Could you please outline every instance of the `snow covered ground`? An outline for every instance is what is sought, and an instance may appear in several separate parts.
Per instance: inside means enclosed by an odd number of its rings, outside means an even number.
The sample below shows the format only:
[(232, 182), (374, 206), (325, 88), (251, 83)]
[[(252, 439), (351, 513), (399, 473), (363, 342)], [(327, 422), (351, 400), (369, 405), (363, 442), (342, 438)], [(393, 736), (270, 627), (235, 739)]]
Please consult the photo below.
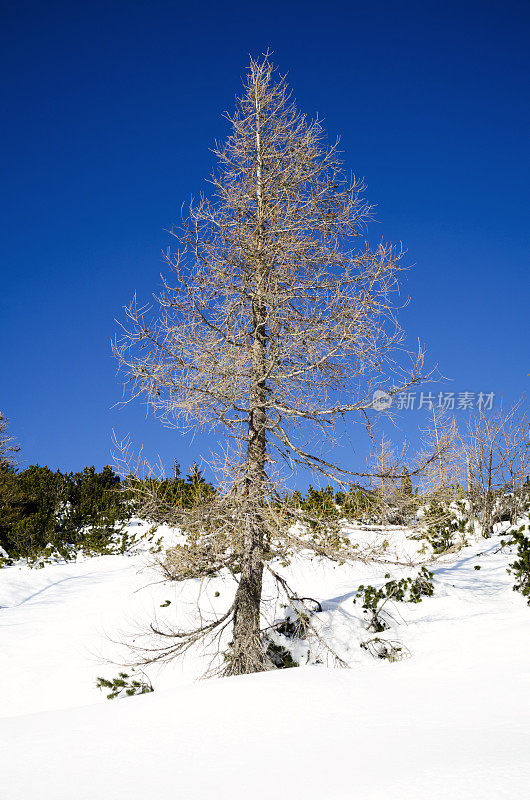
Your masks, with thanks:
[[(398, 639), (410, 650), (411, 658), (395, 663), (374, 659), (358, 646), (367, 637), (360, 605), (352, 602), (359, 583), (382, 583), (385, 570), (375, 566), (333, 567), (298, 560), (284, 572), (298, 591), (323, 603), (318, 627), (351, 669), (310, 666), (239, 678), (194, 682), (202, 665), (195, 659), (149, 672), (155, 693), (110, 701), (95, 686), (96, 676), (114, 677), (120, 668), (104, 659), (119, 659), (124, 647), (118, 643), (153, 618), (192, 615), (200, 582), (167, 585), (147, 566), (148, 555), (102, 557), (35, 570), (17, 566), (0, 569), (0, 797), (4, 800), (65, 800), (172, 798), (258, 798), (398, 800), (494, 800), (527, 796), (530, 783), (530, 726), (528, 720), (530, 693), (530, 608), (513, 587), (505, 568), (513, 556), (500, 549), (500, 537), (476, 542), (435, 565), (435, 594), (417, 605), (398, 603), (390, 609), (394, 622), (381, 636)], [(202, 596), (208, 607), (219, 610), (225, 606), (233, 587), (217, 578)], [(392, 577), (414, 574), (414, 570), (392, 570)], [(385, 533), (406, 543), (401, 531)]]

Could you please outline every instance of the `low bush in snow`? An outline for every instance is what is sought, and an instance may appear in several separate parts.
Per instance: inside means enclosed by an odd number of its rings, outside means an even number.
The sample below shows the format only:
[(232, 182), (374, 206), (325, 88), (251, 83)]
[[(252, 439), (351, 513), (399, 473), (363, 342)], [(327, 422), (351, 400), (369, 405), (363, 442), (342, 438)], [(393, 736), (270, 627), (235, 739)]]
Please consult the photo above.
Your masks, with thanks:
[(102, 677), (98, 677), (96, 683), (97, 688), (102, 690), (111, 689), (107, 695), (107, 699), (111, 699), (149, 693), (155, 691), (150, 681), (145, 678), (137, 679), (124, 672), (120, 672), (117, 678), (111, 679), (106, 679)]
[(459, 549), (466, 544), (465, 536), (468, 531), (469, 527), (465, 505), (464, 501), (456, 501), (450, 504), (433, 501), (427, 507), (423, 516), (421, 529), (410, 538), (424, 539), (431, 545), (433, 553), (438, 555), (453, 549)]
[(385, 659), (391, 662), (399, 661), (409, 657), (410, 652), (402, 642), (374, 637), (374, 638), (361, 642), (359, 646), (375, 658)]
[[(384, 607), (389, 601), (415, 603), (421, 602), (424, 596), (433, 596), (434, 588), (432, 581), (433, 573), (423, 567), (415, 578), (404, 578), (397, 580), (388, 580), (380, 589), (370, 585), (360, 585), (355, 596), (354, 602), (362, 598), (362, 606), (368, 617), (367, 629), (377, 633), (384, 631), (390, 627), (388, 620), (390, 616)], [(384, 577), (389, 578), (390, 574)]]
[(514, 587), (514, 591), (519, 591), (524, 597), (528, 598), (528, 603), (530, 606), (530, 537), (524, 533), (529, 530), (529, 525), (521, 527), (512, 533), (513, 539), (511, 543), (517, 545), (517, 560), (510, 565), (509, 572), (514, 575), (516, 581)]

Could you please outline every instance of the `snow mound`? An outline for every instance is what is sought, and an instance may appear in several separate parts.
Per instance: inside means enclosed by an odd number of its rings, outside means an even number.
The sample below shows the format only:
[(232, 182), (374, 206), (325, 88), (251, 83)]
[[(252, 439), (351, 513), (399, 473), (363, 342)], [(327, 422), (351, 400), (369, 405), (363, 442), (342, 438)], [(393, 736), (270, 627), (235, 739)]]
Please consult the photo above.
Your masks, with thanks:
[(187, 688), (131, 698), (102, 705), (16, 718), (2, 721), (2, 797), (6, 800), (73, 800), (93, 800), (104, 797), (119, 800), (192, 798), (196, 800), (273, 797), (381, 800), (390, 796), (395, 800), (457, 798), (461, 800), (494, 800), (524, 796), (530, 777), (527, 711), (520, 701), (520, 691), (528, 689), (528, 677), (487, 687), (479, 674), (456, 684), (444, 670), (428, 675), (399, 663), (378, 675), (366, 670), (355, 672), (314, 667), (219, 680)]
[[(199, 580), (167, 585), (147, 566), (148, 555), (104, 556), (32, 570), (19, 564), (0, 570), (0, 673), (0, 797), (4, 800), (143, 800), (147, 798), (195, 800), (285, 797), (292, 800), (500, 800), (527, 796), (530, 779), (528, 704), (530, 697), (530, 611), (523, 597), (512, 589), (513, 579), (505, 569), (514, 556), (500, 546), (501, 531), (493, 539), (477, 541), (433, 565), (435, 593), (418, 604), (397, 604), (391, 610), (392, 628), (382, 634), (402, 641), (412, 657), (396, 663), (374, 659), (358, 645), (368, 637), (359, 604), (353, 602), (358, 583), (382, 584), (386, 568), (359, 564), (344, 568), (296, 559), (283, 573), (302, 595), (317, 598), (322, 609), (318, 616), (321, 633), (352, 669), (310, 666), (230, 679), (194, 682), (202, 665), (192, 660), (150, 674), (155, 693), (110, 701), (95, 686), (96, 676), (114, 677), (120, 668), (103, 660), (116, 654), (113, 644), (141, 618), (186, 613), (196, 604)], [(215, 612), (221, 609), (232, 589), (220, 576), (204, 596)], [(388, 533), (409, 546), (405, 531)], [(409, 568), (395, 569), (391, 576), (414, 574)]]

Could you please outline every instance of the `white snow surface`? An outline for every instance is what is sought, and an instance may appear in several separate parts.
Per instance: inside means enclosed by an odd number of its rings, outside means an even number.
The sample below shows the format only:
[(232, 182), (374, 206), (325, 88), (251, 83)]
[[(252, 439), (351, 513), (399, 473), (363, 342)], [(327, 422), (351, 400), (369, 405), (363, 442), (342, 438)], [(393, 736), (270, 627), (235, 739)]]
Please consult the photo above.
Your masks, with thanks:
[[(195, 681), (208, 664), (198, 656), (148, 671), (155, 693), (109, 701), (95, 685), (96, 676), (114, 677), (120, 669), (124, 638), (137, 635), (151, 620), (192, 620), (198, 596), (204, 613), (220, 612), (229, 603), (234, 589), (227, 579), (217, 578), (206, 587), (196, 580), (167, 585), (149, 565), (149, 554), (98, 557), (34, 570), (18, 565), (0, 570), (0, 799), (5, 800), (166, 800), (287, 797), (293, 800), (442, 800), (496, 800), (528, 796), (530, 781), (530, 609), (521, 595), (512, 590), (513, 578), (505, 571), (514, 554), (501, 549), (499, 533), (490, 540), (480, 540), (435, 564), (435, 595), (415, 605), (400, 603), (389, 609), (395, 622), (380, 638), (399, 639), (410, 650), (410, 658), (394, 663), (374, 659), (358, 645), (369, 637), (360, 605), (352, 602), (359, 583), (383, 584), (386, 570), (396, 577), (415, 574), (416, 570), (371, 566), (336, 567), (300, 559), (281, 571), (300, 594), (320, 600), (319, 629), (350, 669), (311, 665), (242, 677)], [(412, 546), (401, 529), (378, 533), (404, 549)], [(352, 537), (367, 536), (352, 530)]]

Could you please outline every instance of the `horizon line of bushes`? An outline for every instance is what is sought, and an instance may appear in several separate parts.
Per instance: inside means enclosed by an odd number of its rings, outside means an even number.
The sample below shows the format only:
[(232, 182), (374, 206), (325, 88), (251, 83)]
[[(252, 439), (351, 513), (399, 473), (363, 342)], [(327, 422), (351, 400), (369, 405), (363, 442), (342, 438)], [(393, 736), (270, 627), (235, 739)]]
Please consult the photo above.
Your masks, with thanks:
[[(128, 552), (137, 542), (137, 537), (126, 525), (132, 518), (146, 512), (141, 500), (142, 493), (155, 493), (169, 507), (191, 508), (217, 493), (213, 485), (206, 481), (196, 464), (192, 464), (186, 478), (181, 477), (179, 464), (175, 461), (172, 478), (134, 477), (121, 478), (109, 464), (97, 472), (94, 465), (77, 472), (52, 471), (48, 466), (31, 465), (21, 470), (4, 460), (0, 460), (0, 565), (22, 559), (33, 563), (53, 557), (69, 560), (79, 555), (96, 555)], [(345, 489), (332, 487), (316, 488), (310, 485), (305, 495), (297, 489), (283, 497), (290, 505), (321, 518), (346, 518), (368, 523), (377, 523), (381, 504), (377, 489), (368, 488), (356, 483)], [(405, 470), (405, 479), (385, 501), (385, 524), (405, 524), (425, 501), (414, 488)], [(172, 520), (157, 512), (156, 518), (145, 518), (155, 526)], [(465, 490), (455, 486), (455, 496), (465, 497)]]
[(55, 558), (70, 560), (79, 555), (101, 555), (127, 552), (137, 541), (136, 535), (126, 528), (127, 524), (139, 512), (138, 483), (148, 485), (170, 501), (187, 507), (194, 502), (194, 490), (198, 483), (214, 493), (213, 487), (204, 480), (196, 465), (192, 465), (189, 476), (181, 478), (178, 463), (174, 464), (174, 477), (170, 479), (147, 478), (142, 481), (132, 476), (123, 479), (108, 465), (97, 471), (94, 465), (77, 472), (64, 472), (35, 464), (21, 470), (4, 460), (0, 460), (0, 566), (22, 559), (32, 563)]

